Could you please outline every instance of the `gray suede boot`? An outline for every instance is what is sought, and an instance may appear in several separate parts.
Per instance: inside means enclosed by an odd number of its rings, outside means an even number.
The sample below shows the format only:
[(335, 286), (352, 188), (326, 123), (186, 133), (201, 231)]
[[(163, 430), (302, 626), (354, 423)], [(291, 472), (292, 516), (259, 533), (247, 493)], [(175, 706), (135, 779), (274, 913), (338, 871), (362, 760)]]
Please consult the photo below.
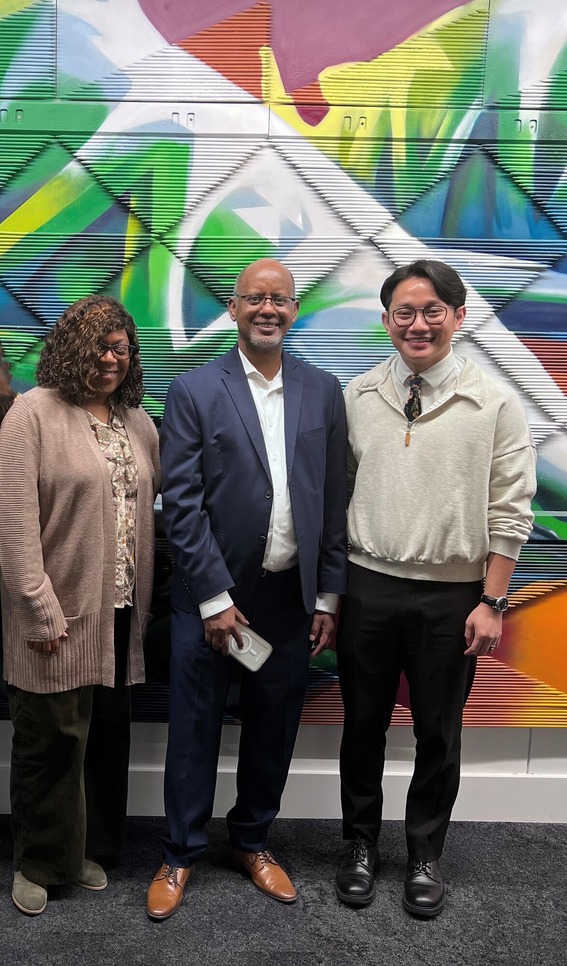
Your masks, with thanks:
[(36, 915), (41, 913), (45, 910), (47, 903), (47, 892), (45, 888), (26, 879), (20, 871), (14, 873), (12, 896), (14, 904), (23, 912), (30, 915)]
[(80, 873), (75, 883), (84, 888), (94, 891), (101, 891), (105, 889), (107, 885), (107, 877), (103, 868), (97, 863), (91, 860), (85, 859)]

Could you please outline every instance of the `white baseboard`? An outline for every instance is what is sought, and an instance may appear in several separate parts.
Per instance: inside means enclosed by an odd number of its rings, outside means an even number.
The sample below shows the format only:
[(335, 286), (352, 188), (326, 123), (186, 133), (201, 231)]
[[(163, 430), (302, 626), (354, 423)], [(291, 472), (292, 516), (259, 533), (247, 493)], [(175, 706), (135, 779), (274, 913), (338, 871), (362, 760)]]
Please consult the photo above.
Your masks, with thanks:
[[(560, 729), (506, 729), (467, 728), (463, 733), (462, 773), (460, 792), (453, 814), (455, 820), (469, 821), (540, 822), (567, 823), (567, 766), (565, 732)], [(300, 730), (280, 813), (283, 818), (341, 818), (338, 758), (341, 728), (326, 726), (303, 726)], [(163, 765), (167, 735), (166, 726), (135, 725), (130, 780), (130, 814), (163, 815)], [(403, 819), (406, 794), (413, 766), (414, 742), (411, 728), (392, 728), (388, 736), (388, 751), (384, 780), (384, 819)], [(239, 728), (227, 725), (223, 732), (214, 810), (215, 817), (224, 816), (234, 802)]]
[[(466, 774), (462, 776), (459, 795), (452, 818), (461, 821), (480, 821), (562, 823), (567, 822), (567, 776), (546, 775), (528, 776)], [(337, 772), (320, 772), (301, 762), (295, 762), (289, 775), (279, 816), (289, 818), (340, 818), (339, 777)], [(155, 770), (131, 771), (129, 808), (130, 814), (147, 815), (163, 815), (163, 772)], [(384, 819), (403, 819), (409, 775), (384, 774)], [(235, 789), (235, 765), (224, 763), (219, 768), (214, 810), (215, 817), (223, 817), (234, 803)]]
[[(453, 814), (454, 820), (477, 821), (567, 823), (567, 765), (565, 731), (561, 729), (466, 728), (463, 734), (462, 776), (459, 795)], [(340, 818), (338, 759), (340, 728), (327, 726), (303, 726), (300, 732), (282, 804), (281, 816), (291, 818)], [(163, 815), (163, 778), (167, 725), (133, 724), (130, 776), (129, 812), (133, 815)], [(413, 737), (410, 728), (391, 728), (388, 738), (388, 752), (384, 780), (384, 819), (403, 819), (406, 794), (413, 764)], [(239, 730), (237, 726), (226, 726), (223, 733), (214, 815), (223, 817), (234, 802)], [(9, 722), (0, 722), (0, 813), (9, 813), (9, 760), (12, 727)]]

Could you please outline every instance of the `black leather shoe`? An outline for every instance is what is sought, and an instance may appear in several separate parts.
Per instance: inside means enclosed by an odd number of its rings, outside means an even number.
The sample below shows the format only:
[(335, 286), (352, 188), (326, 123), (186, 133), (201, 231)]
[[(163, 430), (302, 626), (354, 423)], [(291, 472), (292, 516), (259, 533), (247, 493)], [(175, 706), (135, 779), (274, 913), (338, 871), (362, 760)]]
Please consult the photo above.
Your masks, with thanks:
[(355, 839), (348, 847), (337, 871), (335, 886), (338, 898), (344, 903), (355, 906), (364, 906), (371, 903), (375, 895), (375, 875), (379, 866), (379, 857), (375, 846), (371, 846), (362, 839)]
[(410, 914), (419, 918), (428, 918), (436, 916), (442, 911), (445, 903), (445, 890), (438, 861), (425, 862), (414, 860), (410, 858), (408, 862), (403, 899), (403, 907)]

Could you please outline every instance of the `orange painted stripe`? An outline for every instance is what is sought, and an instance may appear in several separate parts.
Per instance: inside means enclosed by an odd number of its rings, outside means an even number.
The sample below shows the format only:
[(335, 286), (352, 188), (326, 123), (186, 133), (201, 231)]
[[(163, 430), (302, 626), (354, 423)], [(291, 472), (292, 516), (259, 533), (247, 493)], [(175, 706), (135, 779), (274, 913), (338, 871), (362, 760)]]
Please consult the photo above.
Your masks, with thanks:
[(258, 99), (262, 99), (262, 75), (259, 48), (270, 44), (271, 24), (271, 13), (269, 4), (262, 0), (250, 8), (219, 22), (191, 37), (178, 43), (179, 47), (202, 60), (233, 83), (247, 91)]
[[(464, 712), (464, 725), (478, 727), (567, 727), (567, 695), (519, 672), (494, 659), (485, 657), (478, 660), (475, 682)], [(326, 685), (308, 692), (301, 721), (305, 724), (320, 724), (341, 725), (343, 720), (343, 709), (338, 682), (334, 681)], [(408, 708), (397, 703), (391, 724), (411, 726), (412, 718)], [(399, 700), (405, 692), (401, 688)]]

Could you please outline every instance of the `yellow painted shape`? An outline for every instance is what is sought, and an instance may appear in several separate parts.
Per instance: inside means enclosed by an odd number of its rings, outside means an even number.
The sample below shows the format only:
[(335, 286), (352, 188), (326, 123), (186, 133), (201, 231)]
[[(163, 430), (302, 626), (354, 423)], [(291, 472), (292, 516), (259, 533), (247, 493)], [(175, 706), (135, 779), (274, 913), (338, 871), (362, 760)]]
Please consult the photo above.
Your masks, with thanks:
[(143, 233), (144, 229), (140, 220), (131, 212), (136, 209), (136, 204), (138, 200), (135, 196), (131, 196), (130, 203), (132, 209), (129, 213), (125, 241), (125, 261), (128, 262), (135, 257), (139, 249), (138, 239)]
[[(262, 98), (270, 103), (271, 109), (305, 138), (338, 137), (345, 134), (344, 127), (345, 106), (360, 98), (361, 91), (372, 89), (373, 97), (377, 96), (386, 103), (403, 103), (406, 92), (413, 82), (415, 74), (421, 72), (453, 72), (454, 65), (434, 33), (437, 29), (463, 17), (463, 7), (447, 13), (391, 50), (368, 62), (349, 62), (327, 68), (320, 73), (319, 80), (323, 96), (328, 101), (339, 101), (338, 106), (329, 105), (329, 110), (324, 119), (316, 126), (304, 122), (296, 109), (293, 97), (284, 90), (277, 63), (270, 47), (262, 47), (259, 52), (262, 66)], [(359, 130), (359, 136), (366, 138), (374, 132), (384, 108), (366, 106), (362, 108), (349, 107), (348, 112), (353, 118), (352, 130)], [(397, 124), (402, 128), (392, 133), (401, 138), (405, 135), (405, 122), (398, 118)], [(480, 4), (472, 3), (466, 7), (485, 9), (485, 2), (481, 0)], [(360, 130), (356, 123), (362, 115), (367, 121)]]
[(54, 217), (60, 215), (61, 211), (74, 203), (87, 186), (82, 175), (76, 179), (75, 187), (73, 187), (74, 178), (71, 170), (67, 168), (39, 189), (25, 202), (5, 219), (0, 225), (0, 255), (4, 254), (20, 242), (22, 235), (30, 235), (42, 228)]
[(0, 13), (1, 15), (0, 19), (4, 19), (13, 14), (18, 13), (27, 8), (29, 8), (36, 4), (37, 0), (2, 0)]

